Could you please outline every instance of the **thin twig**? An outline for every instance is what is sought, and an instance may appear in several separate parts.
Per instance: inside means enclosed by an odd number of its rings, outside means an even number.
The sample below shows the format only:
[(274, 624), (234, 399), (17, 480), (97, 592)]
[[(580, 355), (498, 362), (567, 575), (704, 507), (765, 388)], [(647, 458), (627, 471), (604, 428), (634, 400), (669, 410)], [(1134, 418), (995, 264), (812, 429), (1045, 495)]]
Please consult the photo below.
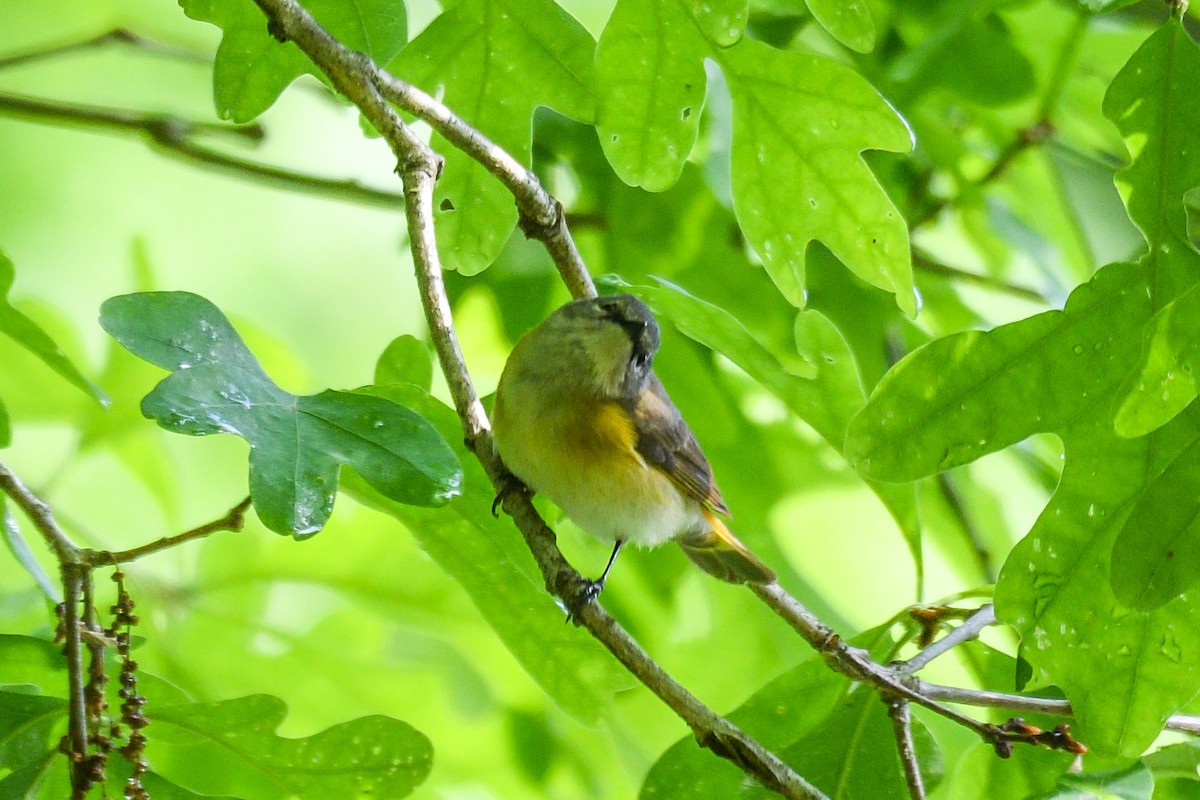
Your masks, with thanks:
[(0, 490), (10, 497), (22, 509), (26, 516), (47, 542), (61, 565), (82, 564), (80, 550), (57, 524), (49, 507), (35, 494), (22, 483), (4, 464), (0, 462)]
[(898, 752), (905, 776), (906, 783), (912, 800), (925, 800), (926, 794), (917, 756), (912, 731), (911, 709), (907, 701), (900, 700), (888, 703), (888, 714), (892, 721)]
[(298, 172), (231, 155), (199, 143), (195, 138), (199, 135), (220, 135), (258, 144), (266, 137), (261, 125), (230, 125), (186, 120), (175, 116), (131, 110), (54, 102), (14, 94), (0, 93), (0, 114), (37, 122), (138, 136), (149, 142), (158, 151), (186, 162), (198, 163), (235, 177), (252, 180), (287, 190), (387, 208), (400, 208), (404, 199), (398, 194), (366, 186), (355, 180), (332, 179)]
[(979, 567), (985, 583), (994, 584), (998, 578), (992, 562), (992, 555), (969, 512), (958, 488), (952, 480), (949, 472), (940, 472), (935, 477), (937, 486), (951, 513), (964, 533)]
[[(1043, 116), (1033, 123), (1019, 131), (1016, 136), (999, 154), (988, 171), (973, 182), (972, 186), (977, 192), (1002, 176), (1016, 159), (1028, 149), (1045, 141), (1053, 135), (1055, 129), (1048, 118)], [(914, 230), (936, 219), (944, 209), (955, 203), (960, 199), (962, 192), (952, 197), (941, 198), (929, 205), (909, 222), (910, 230)]]
[(199, 53), (155, 42), (126, 29), (119, 28), (86, 39), (37, 49), (0, 58), (0, 69), (15, 67), (91, 49), (96, 49), (112, 44), (130, 45), (149, 53), (185, 60), (208, 63), (210, 59)]
[(993, 605), (989, 603), (981, 607), (959, 626), (945, 636), (927, 647), (915, 656), (897, 667), (899, 673), (903, 675), (913, 675), (938, 657), (948, 652), (959, 644), (977, 637), (980, 632), (997, 621)]
[(999, 750), (1008, 742), (1027, 740), (1024, 735), (993, 724), (977, 720), (937, 702), (935, 698), (920, 691), (916, 680), (893, 668), (876, 663), (865, 650), (847, 645), (841, 637), (777, 584), (762, 585), (748, 584), (749, 588), (770, 608), (783, 619), (817, 651), (833, 669), (872, 688), (891, 701), (906, 700), (926, 708), (971, 730)]
[(83, 550), (81, 554), (86, 564), (91, 567), (115, 565), (129, 562), (197, 538), (201, 538), (219, 531), (240, 531), (244, 527), (245, 515), (251, 504), (251, 498), (248, 496), (220, 518), (173, 536), (164, 537), (152, 542), (122, 551)]
[[(1036, 697), (984, 690), (969, 689), (933, 683), (913, 678), (910, 683), (917, 692), (929, 698), (959, 704), (1030, 713), (1069, 717), (1073, 715), (1070, 703), (1064, 699)], [(1200, 735), (1200, 716), (1176, 713), (1167, 719), (1164, 728), (1194, 735)]]
[(1037, 290), (1008, 282), (990, 275), (972, 272), (938, 262), (930, 256), (914, 249), (913, 254), (913, 265), (914, 269), (930, 274), (979, 285), (991, 290), (1009, 294), (1046, 305), (1051, 302)]

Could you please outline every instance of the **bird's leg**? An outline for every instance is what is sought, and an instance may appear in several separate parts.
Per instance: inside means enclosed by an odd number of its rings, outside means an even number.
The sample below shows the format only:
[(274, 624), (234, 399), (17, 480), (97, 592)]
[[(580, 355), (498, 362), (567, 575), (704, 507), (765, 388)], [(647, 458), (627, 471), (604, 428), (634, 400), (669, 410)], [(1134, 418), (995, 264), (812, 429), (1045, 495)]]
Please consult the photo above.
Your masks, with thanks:
[(578, 613), (583, 607), (597, 599), (604, 587), (607, 578), (620, 551), (624, 544), (624, 540), (617, 539), (607, 564), (601, 576), (596, 580), (583, 579), (583, 588), (579, 595), (577, 600), (568, 610), (567, 622), (578, 621)]

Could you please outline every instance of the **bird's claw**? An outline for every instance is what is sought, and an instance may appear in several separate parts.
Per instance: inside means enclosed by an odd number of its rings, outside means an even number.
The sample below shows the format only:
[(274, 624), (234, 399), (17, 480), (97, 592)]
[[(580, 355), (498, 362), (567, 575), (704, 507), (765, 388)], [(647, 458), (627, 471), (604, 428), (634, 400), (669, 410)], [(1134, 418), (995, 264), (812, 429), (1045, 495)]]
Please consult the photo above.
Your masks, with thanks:
[(597, 600), (604, 587), (604, 580), (598, 580), (582, 579), (581, 585), (577, 593), (567, 601), (567, 616), (565, 622), (577, 625), (582, 625), (581, 615), (584, 608)]

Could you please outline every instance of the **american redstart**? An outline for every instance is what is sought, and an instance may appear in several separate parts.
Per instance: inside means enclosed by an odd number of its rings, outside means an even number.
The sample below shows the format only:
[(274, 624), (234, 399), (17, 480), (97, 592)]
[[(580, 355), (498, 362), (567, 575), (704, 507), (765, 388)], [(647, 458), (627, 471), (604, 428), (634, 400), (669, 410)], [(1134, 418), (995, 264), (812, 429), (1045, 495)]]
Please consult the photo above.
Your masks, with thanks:
[(602, 576), (589, 584), (591, 598), (599, 593), (622, 546), (627, 542), (653, 547), (673, 538), (693, 562), (711, 575), (731, 583), (772, 583), (775, 575), (732, 534), (721, 518), (729, 513), (700, 445), (651, 367), (660, 341), (660, 328), (645, 303), (628, 294), (571, 301), (521, 338), (508, 358), (497, 389), (492, 420), (496, 447), (507, 468), (530, 489), (549, 498), (584, 530), (615, 546)]

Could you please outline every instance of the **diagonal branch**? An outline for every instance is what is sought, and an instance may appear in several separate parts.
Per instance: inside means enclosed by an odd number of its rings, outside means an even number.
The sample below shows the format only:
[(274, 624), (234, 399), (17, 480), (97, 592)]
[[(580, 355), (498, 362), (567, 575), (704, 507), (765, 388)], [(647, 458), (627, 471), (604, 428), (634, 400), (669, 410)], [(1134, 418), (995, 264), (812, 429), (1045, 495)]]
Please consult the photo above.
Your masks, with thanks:
[[(433, 189), (442, 160), (414, 136), (387, 103), (380, 91), (382, 73), (367, 58), (351, 53), (325, 31), (294, 0), (255, 0), (267, 15), (273, 36), (296, 43), (360, 109), (390, 145), (399, 162), (398, 171), (404, 182), (410, 240), (425, 314), (467, 439), (496, 487), (501, 488), (507, 475), (492, 447), (488, 420), (471, 381), (459, 347), (444, 286), (433, 228)], [(740, 767), (770, 789), (788, 798), (823, 799), (824, 795), (737, 727), (705, 706), (660, 668), (597, 603), (585, 606), (579, 620), (642, 682), (689, 724), (701, 744)], [(569, 601), (581, 597), (584, 579), (568, 566), (555, 544), (553, 535), (524, 495), (509, 492), (504, 501), (537, 559), (549, 590)], [(562, 208), (555, 202), (545, 208), (556, 225), (561, 226)]]

